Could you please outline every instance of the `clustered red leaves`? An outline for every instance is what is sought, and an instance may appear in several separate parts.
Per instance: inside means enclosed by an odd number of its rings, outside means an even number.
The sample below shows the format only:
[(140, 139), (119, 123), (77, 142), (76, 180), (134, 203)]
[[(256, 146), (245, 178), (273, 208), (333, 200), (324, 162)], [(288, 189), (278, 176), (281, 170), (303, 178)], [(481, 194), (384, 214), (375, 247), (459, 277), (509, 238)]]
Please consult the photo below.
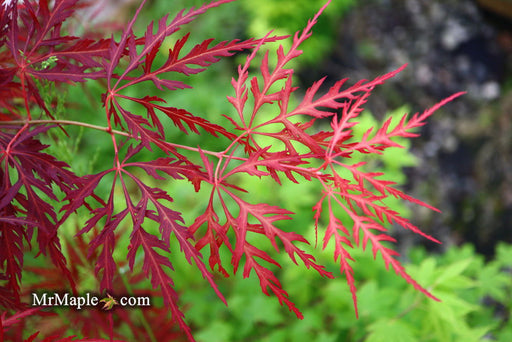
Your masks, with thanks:
[[(320, 183), (324, 189), (313, 209), (317, 232), (323, 232), (323, 249), (334, 243), (334, 256), (349, 285), (357, 315), (356, 289), (350, 249), (370, 245), (375, 258), (380, 251), (385, 264), (427, 296), (437, 299), (408, 275), (397, 258), (397, 253), (382, 242), (395, 242), (387, 233), (386, 224), (396, 224), (435, 241), (398, 213), (382, 204), (382, 200), (391, 196), (434, 209), (394, 188), (394, 183), (382, 179), (383, 174), (364, 171), (364, 162), (349, 163), (353, 154), (380, 154), (390, 147), (400, 147), (392, 138), (417, 136), (411, 131), (421, 126), (434, 111), (461, 94), (453, 95), (421, 114), (404, 115), (396, 126), (389, 120), (374, 132), (370, 129), (361, 137), (353, 136), (352, 128), (373, 88), (396, 75), (403, 67), (370, 81), (363, 80), (344, 88), (347, 79), (339, 81), (325, 93), (319, 93), (324, 79), (312, 84), (297, 107), (291, 108), (289, 101), (297, 89), (293, 84), (293, 69), (285, 68), (289, 62), (301, 55), (300, 44), (308, 38), (324, 6), (301, 32), (296, 33), (289, 51), (278, 47), (276, 66), (270, 67), (268, 50), (261, 61), (259, 78), (248, 75), (257, 52), (267, 43), (286, 38), (266, 36), (261, 39), (213, 43), (213, 39), (206, 40), (187, 51), (183, 51), (190, 34), (176, 40), (163, 64), (157, 66), (156, 59), (164, 41), (207, 10), (233, 0), (222, 0), (180, 12), (171, 21), (167, 16), (148, 26), (144, 36), (135, 36), (133, 27), (145, 0), (117, 40), (112, 37), (99, 40), (65, 35), (64, 23), (80, 5), (79, 0), (56, 0), (51, 7), (47, 0), (4, 3), (0, 10), (0, 101), (3, 109), (0, 115), (0, 187), (0, 261), (1, 269), (0, 304), (4, 309), (15, 310), (11, 316), (1, 315), (2, 334), (17, 321), (38, 313), (39, 308), (27, 309), (21, 301), (24, 250), (32, 247), (45, 256), (68, 278), (72, 292), (77, 292), (78, 272), (74, 263), (81, 263), (73, 251), (63, 254), (58, 231), (79, 208), (87, 209), (91, 215), (78, 232), (80, 250), (95, 262), (94, 272), (100, 283), (99, 292), (117, 293), (120, 264), (126, 263), (133, 272), (142, 255), (142, 272), (164, 299), (165, 308), (189, 339), (194, 340), (178, 304), (178, 295), (171, 276), (173, 268), (168, 256), (171, 240), (175, 239), (188, 262), (195, 265), (223, 301), (212, 272), (216, 269), (227, 277), (243, 266), (243, 277), (255, 272), (265, 295), (272, 293), (301, 319), (302, 314), (289, 297), (271, 268), (279, 265), (269, 253), (253, 242), (256, 235), (265, 236), (276, 251), (283, 249), (295, 263), (302, 263), (327, 278), (335, 277), (299, 246), (309, 242), (299, 233), (279, 229), (279, 221), (292, 219), (293, 213), (283, 208), (265, 203), (251, 203), (243, 193), (251, 191), (236, 183), (238, 173), (271, 178), (279, 185), (284, 177), (295, 183), (313, 181)], [(190, 76), (200, 73), (220, 59), (243, 50), (253, 50), (231, 83), (235, 94), (227, 98), (234, 108), (234, 115), (225, 115), (232, 127), (224, 127), (181, 108), (169, 107), (161, 97), (147, 95), (142, 97), (129, 96), (125, 90), (141, 83), (161, 90), (172, 91), (189, 87), (186, 83), (172, 79), (175, 72)], [(47, 147), (37, 139), (49, 130), (64, 129), (68, 123), (104, 130), (112, 139), (113, 165), (98, 173), (78, 176), (63, 162), (44, 152)], [(104, 80), (106, 87), (102, 98), (104, 127), (55, 119), (39, 91), (37, 79), (57, 84)], [(191, 223), (185, 223), (181, 213), (171, 209), (172, 193), (149, 185), (151, 179), (162, 181), (187, 179), (196, 191), (205, 186), (211, 191), (204, 212)], [(181, 132), (213, 136), (226, 143), (220, 152), (180, 144), (163, 128), (171, 122)], [(114, 260), (121, 222), (130, 222), (129, 245), (125, 260)], [(143, 150), (153, 152), (163, 151), (166, 156), (143, 162), (137, 158)], [(110, 194), (103, 199), (96, 192), (99, 183), (107, 180), (110, 185)], [(259, 117), (263, 105), (274, 105), (276, 114), (271, 117)], [(331, 120), (331, 130), (319, 132), (315, 120)], [(227, 267), (220, 258), (221, 247), (231, 252), (231, 266)], [(336, 217), (335, 207), (347, 212), (350, 221)], [(151, 220), (159, 226), (158, 235), (146, 228)], [(272, 138), (275, 144), (261, 146), (260, 137)], [(208, 267), (199, 251), (209, 248)], [(62, 204), (60, 211), (47, 203), (47, 198)], [(32, 114), (36, 108), (42, 109), (44, 118), (35, 118)], [(51, 67), (40, 67), (48, 60), (55, 62)], [(90, 243), (85, 245), (81, 237), (90, 235)], [(38, 271), (42, 275), (52, 279), (51, 272)], [(342, 170), (348, 170), (353, 177), (342, 176)], [(36, 232), (38, 245), (30, 246)], [(141, 111), (131, 113), (134, 104)], [(140, 178), (141, 169), (149, 178)], [(35, 340), (38, 331), (26, 340)]]

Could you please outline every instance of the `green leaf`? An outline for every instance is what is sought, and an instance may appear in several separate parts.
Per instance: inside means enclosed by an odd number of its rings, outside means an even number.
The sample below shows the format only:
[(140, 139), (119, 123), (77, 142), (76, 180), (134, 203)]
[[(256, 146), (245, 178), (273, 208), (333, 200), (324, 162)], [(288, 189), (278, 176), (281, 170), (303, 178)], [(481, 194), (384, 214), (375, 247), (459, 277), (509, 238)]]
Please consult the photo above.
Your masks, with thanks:
[(413, 342), (418, 341), (413, 332), (410, 326), (402, 321), (400, 321), (393, 319), (382, 319), (373, 324), (369, 328), (370, 333), (365, 342), (387, 342), (391, 341), (396, 342)]
[(468, 259), (463, 260), (459, 261), (442, 268), (437, 272), (435, 272), (439, 275), (435, 278), (436, 285), (443, 284), (462, 274), (469, 266), (473, 259)]
[(358, 299), (360, 311), (360, 317), (369, 317), (373, 319), (383, 316), (389, 316), (394, 315), (400, 311), (397, 305), (401, 290), (400, 292), (395, 289), (387, 287), (379, 288), (376, 282), (371, 280), (358, 289)]
[(500, 265), (496, 262), (491, 262), (483, 268), (481, 270), (478, 274), (479, 289), (482, 296), (486, 295), (490, 296), (494, 299), (501, 302), (506, 301), (507, 297), (510, 296), (510, 289), (512, 278), (509, 274), (504, 273), (500, 268)]
[(206, 329), (202, 329), (199, 333), (195, 334), (195, 338), (199, 341), (210, 342), (218, 342), (233, 341), (232, 337), (234, 330), (234, 326), (228, 321), (214, 321), (208, 325)]
[(434, 258), (427, 258), (422, 261), (419, 266), (415, 265), (408, 265), (408, 272), (417, 282), (426, 286), (433, 283), (435, 279), (435, 274), (437, 263)]
[(483, 336), (489, 328), (481, 328), (474, 329), (468, 325), (465, 317), (468, 313), (481, 309), (478, 305), (470, 303), (461, 298), (452, 292), (437, 291), (436, 294), (443, 302), (427, 301), (427, 313), (424, 318), (424, 322), (422, 334), (425, 336), (432, 336), (432, 341), (477, 341), (479, 337)]
[(496, 256), (495, 258), (497, 262), (504, 266), (512, 267), (512, 244), (506, 244), (502, 242), (497, 245), (496, 252)]

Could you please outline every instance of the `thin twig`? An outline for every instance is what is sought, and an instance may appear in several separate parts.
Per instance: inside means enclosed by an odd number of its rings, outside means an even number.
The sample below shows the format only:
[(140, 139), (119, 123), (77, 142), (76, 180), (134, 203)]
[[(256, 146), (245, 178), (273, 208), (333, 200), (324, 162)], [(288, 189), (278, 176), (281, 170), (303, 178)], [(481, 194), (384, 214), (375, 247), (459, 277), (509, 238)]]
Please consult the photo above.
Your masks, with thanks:
[[(139, 140), (130, 133), (112, 129), (110, 129), (107, 127), (99, 126), (77, 121), (67, 120), (47, 120), (24, 120), (0, 121), (0, 125), (22, 125), (29, 124), (27, 125), (36, 124), (50, 124), (71, 125), (80, 126), (98, 130), (108, 133), (111, 133)], [(183, 149), (196, 152), (200, 152), (198, 148), (172, 143), (168, 143), (177, 148)], [(225, 155), (225, 151), (221, 152), (215, 152), (207, 150), (201, 150), (203, 153), (214, 156), (220, 159)], [(235, 159), (245, 161), (248, 159), (246, 158), (231, 156), (232, 159)]]
[(132, 135), (128, 133), (116, 130), (111, 130), (107, 127), (104, 127), (90, 124), (76, 121), (66, 120), (27, 120), (29, 121), (23, 120), (16, 120), (10, 121), (0, 122), (0, 124), (8, 125), (29, 124), (55, 124), (70, 125), (81, 126), (98, 130), (106, 132), (111, 132), (115, 134), (124, 136), (128, 137), (132, 137)]

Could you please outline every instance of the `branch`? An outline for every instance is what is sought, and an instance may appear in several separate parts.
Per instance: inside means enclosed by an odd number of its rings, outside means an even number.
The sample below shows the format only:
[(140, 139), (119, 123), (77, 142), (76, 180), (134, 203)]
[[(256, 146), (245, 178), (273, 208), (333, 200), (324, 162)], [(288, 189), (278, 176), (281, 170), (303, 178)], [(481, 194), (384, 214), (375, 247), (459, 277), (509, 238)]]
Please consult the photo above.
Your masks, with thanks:
[[(0, 121), (0, 125), (16, 125), (47, 124), (70, 125), (80, 126), (98, 130), (103, 132), (115, 134), (139, 140), (138, 138), (129, 133), (117, 130), (111, 129), (108, 127), (99, 126), (77, 121), (67, 120), (20, 120), (4, 121)], [(178, 148), (196, 152), (200, 152), (198, 148), (168, 142), (168, 144)], [(203, 153), (214, 156), (220, 159), (224, 157), (225, 151), (220, 152), (216, 152), (200, 149)], [(247, 161), (247, 158), (231, 156), (231, 158), (243, 161)]]

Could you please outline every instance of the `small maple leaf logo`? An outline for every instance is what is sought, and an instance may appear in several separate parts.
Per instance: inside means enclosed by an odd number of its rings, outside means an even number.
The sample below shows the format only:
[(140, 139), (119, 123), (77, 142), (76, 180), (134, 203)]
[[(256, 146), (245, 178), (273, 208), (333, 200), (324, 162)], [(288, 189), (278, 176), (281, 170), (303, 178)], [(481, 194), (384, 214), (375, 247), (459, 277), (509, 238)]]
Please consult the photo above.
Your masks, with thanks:
[(119, 304), (116, 299), (111, 296), (111, 295), (107, 293), (108, 298), (107, 296), (99, 301), (105, 303), (102, 308), (104, 310), (111, 310), (114, 305), (118, 305)]

